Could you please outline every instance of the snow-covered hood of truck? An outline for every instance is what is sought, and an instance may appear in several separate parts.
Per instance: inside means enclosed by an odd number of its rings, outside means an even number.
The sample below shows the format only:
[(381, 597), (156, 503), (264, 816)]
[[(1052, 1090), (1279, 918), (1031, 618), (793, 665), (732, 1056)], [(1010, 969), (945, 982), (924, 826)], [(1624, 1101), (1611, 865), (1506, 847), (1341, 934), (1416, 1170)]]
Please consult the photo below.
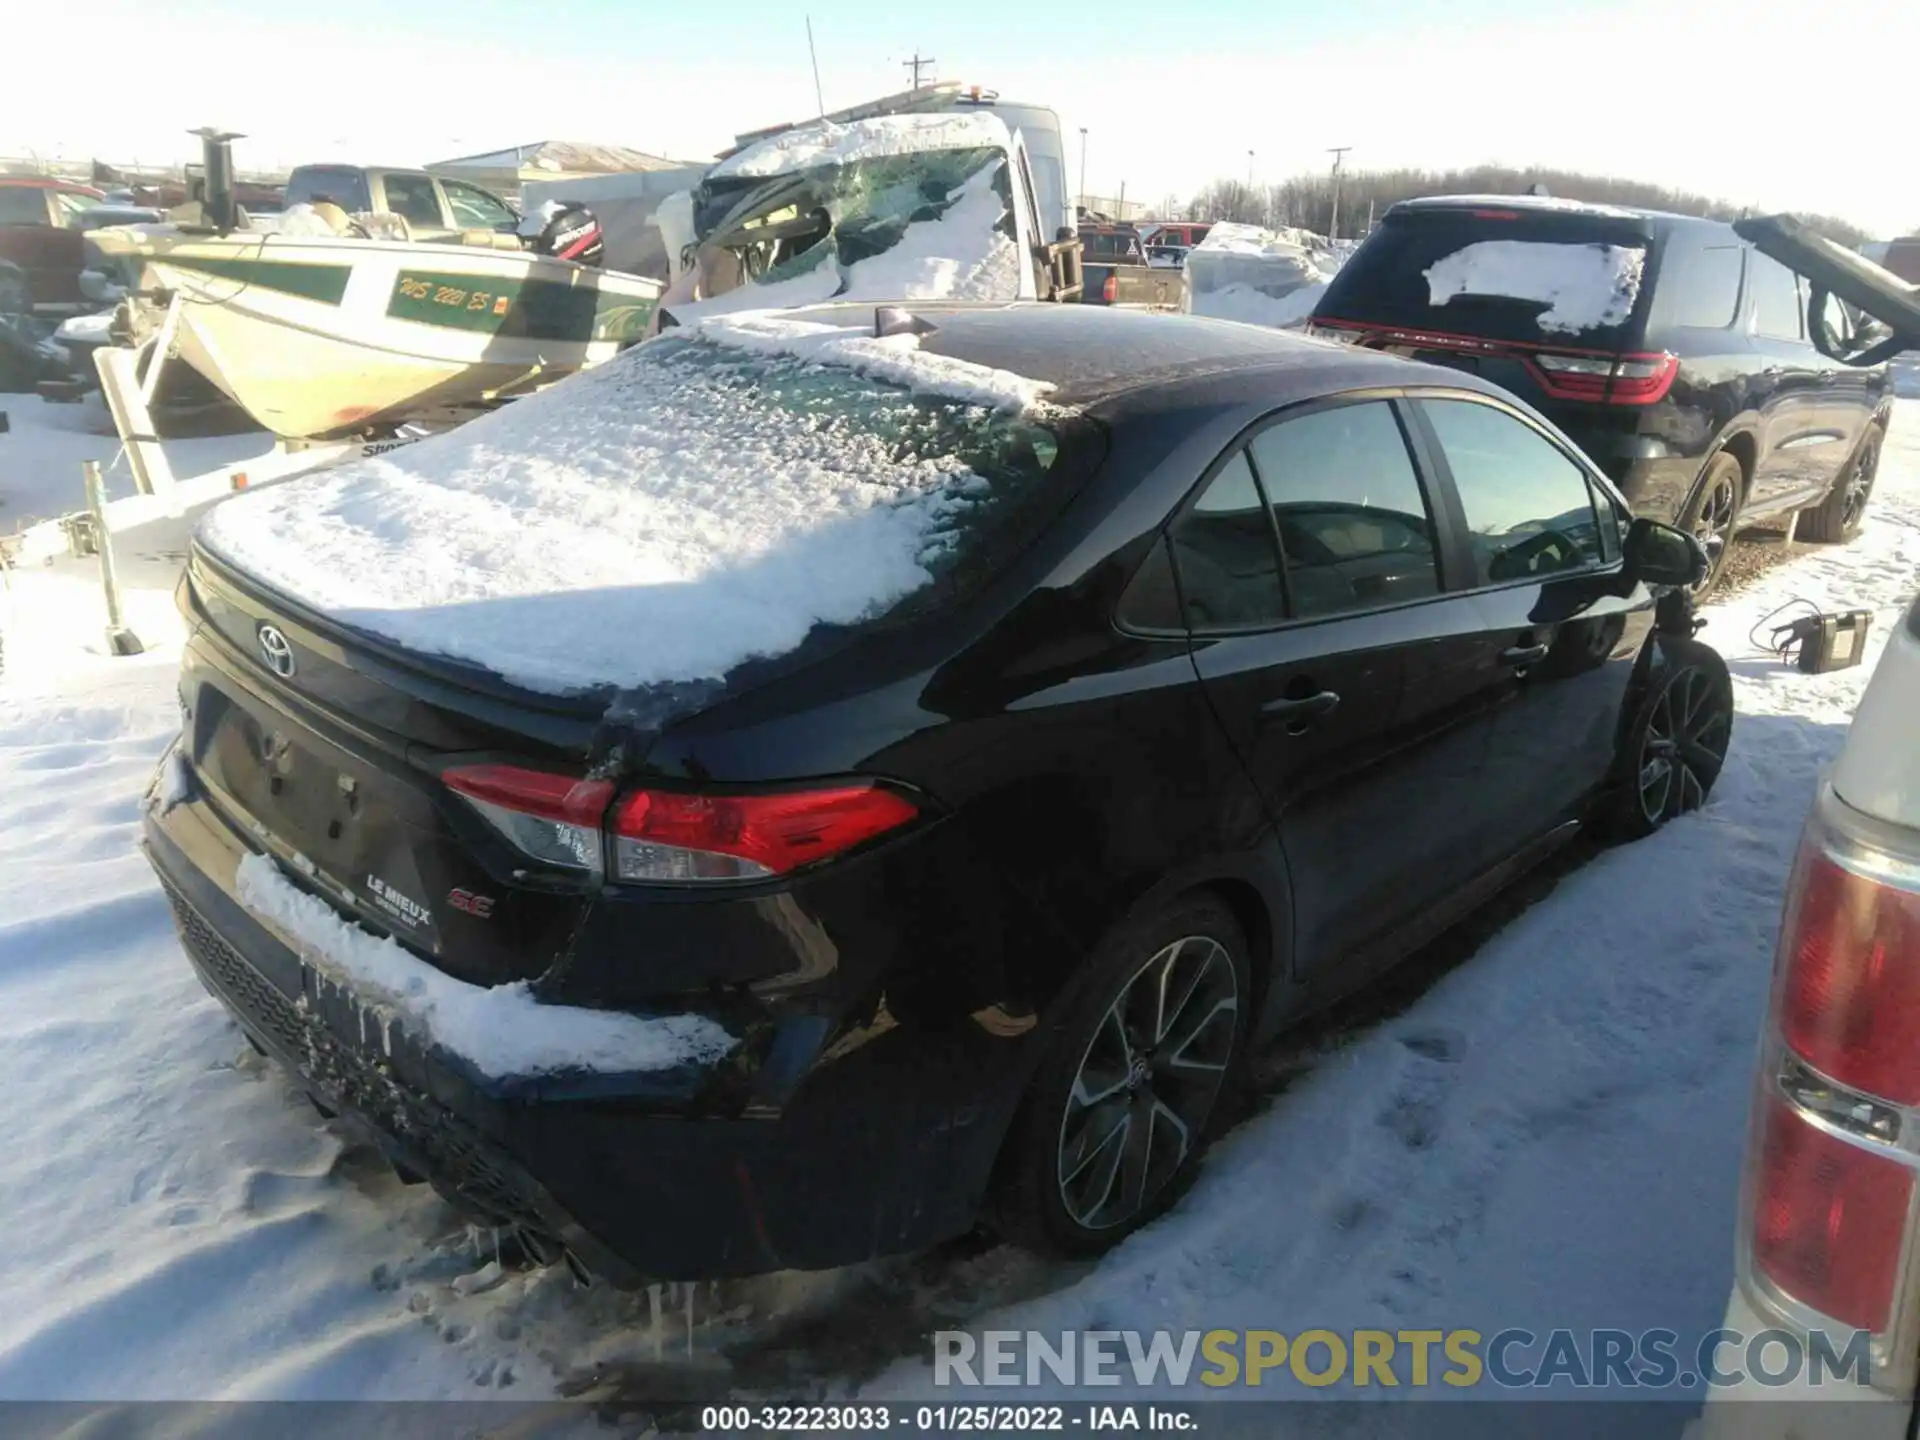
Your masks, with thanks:
[[(217, 506), (200, 526), (199, 541), (230, 566), (327, 618), (415, 652), (478, 664), (527, 689), (552, 695), (719, 679), (741, 662), (795, 649), (816, 623), (851, 624), (879, 613), (931, 580), (946, 528), (980, 491), (980, 478), (936, 443), (908, 460), (871, 417), (893, 411), (925, 430), (925, 396), (939, 399), (942, 415), (1018, 412), (1036, 406), (1049, 385), (922, 350), (915, 335), (886, 336), (760, 313), (704, 321), (448, 432), (378, 457), (245, 494)], [(777, 357), (787, 392), (807, 388), (809, 375), (858, 375), (864, 425), (817, 406), (755, 403), (766, 357)]]

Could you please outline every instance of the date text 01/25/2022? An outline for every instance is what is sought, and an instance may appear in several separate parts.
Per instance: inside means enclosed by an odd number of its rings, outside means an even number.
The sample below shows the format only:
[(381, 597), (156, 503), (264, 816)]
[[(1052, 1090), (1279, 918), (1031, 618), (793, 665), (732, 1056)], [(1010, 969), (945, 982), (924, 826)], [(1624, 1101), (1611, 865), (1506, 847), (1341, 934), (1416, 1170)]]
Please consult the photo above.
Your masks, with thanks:
[(1198, 1418), (1190, 1409), (1174, 1406), (1118, 1404), (1056, 1405), (873, 1405), (840, 1405), (707, 1406), (701, 1412), (701, 1429), (708, 1432), (781, 1433), (804, 1431), (850, 1434), (873, 1434), (896, 1430), (930, 1434), (962, 1433), (1151, 1431), (1165, 1433), (1190, 1433), (1198, 1429)]

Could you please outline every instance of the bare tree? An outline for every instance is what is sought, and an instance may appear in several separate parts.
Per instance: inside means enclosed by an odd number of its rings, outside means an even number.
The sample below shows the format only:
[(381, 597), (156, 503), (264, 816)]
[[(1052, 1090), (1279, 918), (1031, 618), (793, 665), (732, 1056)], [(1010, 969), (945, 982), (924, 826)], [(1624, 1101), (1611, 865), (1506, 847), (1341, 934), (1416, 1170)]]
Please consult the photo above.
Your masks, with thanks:
[[(1639, 181), (1539, 167), (1527, 168), (1484, 165), (1447, 171), (1397, 170), (1344, 172), (1341, 182), (1341, 209), (1351, 218), (1371, 210), (1380, 215), (1400, 200), (1440, 194), (1522, 194), (1537, 183), (1561, 198), (1665, 210), (1723, 220), (1734, 220), (1752, 209), (1714, 198)], [(1327, 173), (1309, 173), (1263, 187), (1257, 194), (1236, 180), (1216, 179), (1196, 196), (1190, 208), (1196, 217), (1302, 227), (1325, 235), (1333, 217), (1333, 182)], [(1804, 216), (1819, 231), (1852, 248), (1870, 236), (1858, 226), (1835, 216)], [(1352, 233), (1358, 227), (1348, 222), (1343, 228)]]

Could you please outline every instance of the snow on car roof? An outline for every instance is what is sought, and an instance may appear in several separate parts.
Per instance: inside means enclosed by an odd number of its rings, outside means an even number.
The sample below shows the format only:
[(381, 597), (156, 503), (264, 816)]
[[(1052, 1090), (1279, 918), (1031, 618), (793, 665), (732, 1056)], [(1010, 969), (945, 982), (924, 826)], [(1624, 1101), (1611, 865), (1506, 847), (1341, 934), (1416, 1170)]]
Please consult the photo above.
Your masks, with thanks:
[(969, 109), (927, 114), (890, 115), (843, 124), (822, 120), (794, 127), (756, 143), (714, 166), (708, 179), (768, 177), (871, 158), (936, 150), (1011, 146), (1011, 133), (1002, 118), (988, 110)]
[[(779, 315), (715, 318), (416, 445), (233, 498), (208, 514), (199, 537), (212, 552), (284, 595), (339, 622), (413, 650), (482, 666), (527, 689), (552, 694), (719, 679), (744, 660), (793, 650), (816, 623), (854, 624), (930, 582), (930, 547), (979, 480), (954, 455), (937, 452), (903, 460), (882, 423), (846, 420), (834, 409), (742, 399), (754, 376), (687, 347), (783, 356), (967, 405), (1014, 412), (1036, 403), (1049, 385), (947, 355), (923, 353), (914, 334), (879, 337)], [(889, 402), (870, 388), (849, 405), (872, 412)]]

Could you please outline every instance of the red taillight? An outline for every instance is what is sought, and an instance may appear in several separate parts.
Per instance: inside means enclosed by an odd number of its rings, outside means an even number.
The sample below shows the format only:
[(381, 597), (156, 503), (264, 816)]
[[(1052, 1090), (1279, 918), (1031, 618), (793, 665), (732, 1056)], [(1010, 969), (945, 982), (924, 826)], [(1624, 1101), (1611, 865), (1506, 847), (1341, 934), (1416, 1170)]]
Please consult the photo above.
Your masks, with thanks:
[(1669, 353), (1634, 353), (1617, 356), (1538, 351), (1525, 358), (1545, 392), (1554, 398), (1623, 405), (1650, 405), (1664, 398), (1671, 388), (1680, 367), (1677, 357)]
[(1853, 810), (1823, 784), (1790, 880), (1775, 967), (1775, 983), (1746, 1175), (1742, 1280), (1750, 1298), (1789, 1327), (1849, 1326), (1874, 1333), (1876, 1386), (1911, 1387), (1913, 1342), (1912, 1259), (1908, 1257), (1916, 1185), (1912, 1105), (1920, 1099), (1920, 863), (1910, 833)]
[(1810, 1065), (1838, 1083), (1899, 1104), (1920, 1104), (1920, 895), (1845, 868), (1816, 845), (1809, 845), (1797, 866), (1791, 904), (1782, 929), (1778, 1025), (1786, 1045)]
[(1117, 276), (1110, 271), (1102, 285), (1102, 299), (1104, 303), (1114, 303), (1118, 293)]
[(630, 880), (679, 881), (750, 879), (780, 874), (835, 855), (913, 820), (917, 807), (899, 795), (866, 782), (816, 789), (761, 795), (699, 795), (644, 789), (622, 797), (611, 818), (617, 878)]
[(1752, 1257), (1754, 1268), (1792, 1299), (1846, 1325), (1878, 1333), (1887, 1330), (1912, 1191), (1912, 1172), (1900, 1163), (1825, 1132), (1774, 1095), (1766, 1099), (1754, 1169), (1752, 1207)]
[(601, 825), (615, 791), (614, 783), (501, 764), (481, 764), (456, 768), (442, 773), (443, 783), (467, 800), (474, 810), (522, 852), (544, 863), (583, 872), (602, 869)]
[(1517, 211), (1492, 209), (1475, 209), (1469, 213), (1473, 218), (1504, 221), (1518, 221), (1521, 217)]
[(834, 856), (916, 818), (914, 803), (867, 780), (761, 795), (713, 795), (651, 789), (630, 791), (614, 802), (615, 784), (496, 763), (454, 768), (442, 774), (443, 781), (520, 851), (547, 864), (574, 870), (599, 872), (610, 850), (613, 878), (645, 882), (724, 881), (772, 877)]

